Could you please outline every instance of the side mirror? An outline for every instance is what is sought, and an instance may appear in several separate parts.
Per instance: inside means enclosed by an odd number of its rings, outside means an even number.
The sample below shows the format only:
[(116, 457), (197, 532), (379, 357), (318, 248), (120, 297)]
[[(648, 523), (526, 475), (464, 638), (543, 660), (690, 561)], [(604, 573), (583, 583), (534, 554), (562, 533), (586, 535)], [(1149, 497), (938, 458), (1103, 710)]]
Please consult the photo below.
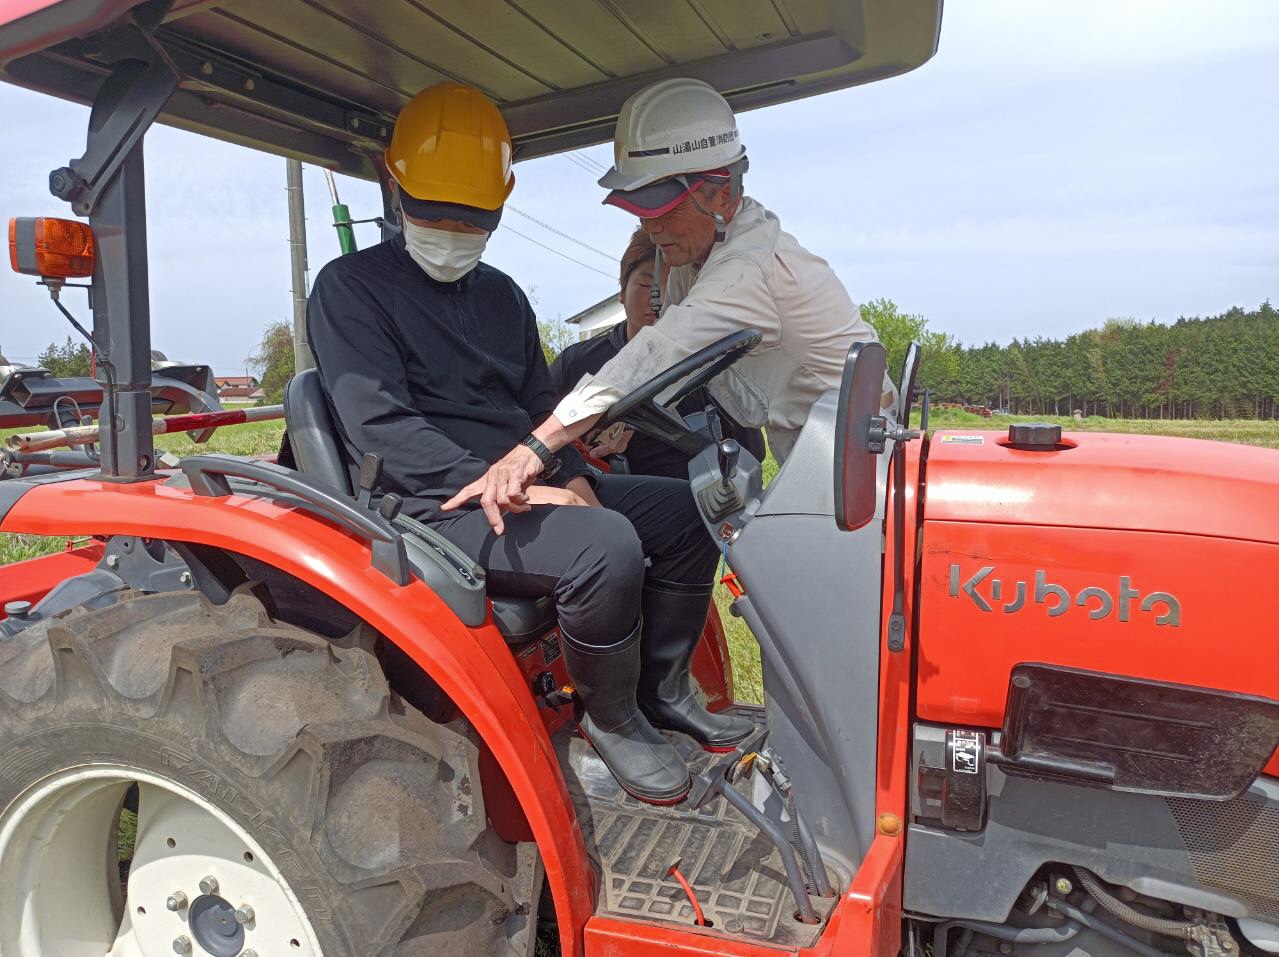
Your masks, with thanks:
[(840, 387), (835, 446), (835, 518), (840, 530), (854, 531), (869, 523), (875, 515), (877, 502), (876, 491), (877, 457), (883, 446), (881, 437), (876, 450), (871, 439), (872, 419), (879, 417), (886, 362), (885, 350), (879, 342), (856, 342), (849, 350)]

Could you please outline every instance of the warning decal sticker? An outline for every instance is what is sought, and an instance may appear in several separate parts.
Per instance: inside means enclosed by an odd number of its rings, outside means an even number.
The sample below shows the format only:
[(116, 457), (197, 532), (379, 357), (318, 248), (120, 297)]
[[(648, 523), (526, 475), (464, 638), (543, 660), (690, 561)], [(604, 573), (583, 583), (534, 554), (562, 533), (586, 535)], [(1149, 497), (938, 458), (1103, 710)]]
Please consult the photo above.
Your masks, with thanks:
[(950, 738), (951, 750), (951, 771), (955, 773), (976, 774), (980, 768), (981, 743), (976, 733), (970, 731), (956, 730), (951, 732)]
[(985, 436), (981, 435), (952, 435), (948, 434), (941, 436), (941, 444), (948, 444), (983, 445)]

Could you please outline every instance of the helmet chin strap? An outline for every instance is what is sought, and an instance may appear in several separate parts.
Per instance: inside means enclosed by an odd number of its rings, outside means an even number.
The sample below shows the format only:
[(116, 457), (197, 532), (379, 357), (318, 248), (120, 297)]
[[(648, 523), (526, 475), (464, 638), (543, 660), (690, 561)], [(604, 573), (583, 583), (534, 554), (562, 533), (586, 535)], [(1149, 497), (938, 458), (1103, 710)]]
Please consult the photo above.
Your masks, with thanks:
[(650, 289), (650, 308), (655, 322), (660, 316), (662, 305), (660, 280), (661, 266), (661, 252), (660, 247), (655, 247), (653, 271), (653, 278)]
[[(725, 242), (727, 223), (723, 213), (709, 211), (701, 203), (696, 189), (691, 186), (685, 176), (674, 177), (689, 190), (689, 198), (698, 211), (712, 218), (715, 224), (713, 245)], [(747, 162), (744, 157), (736, 166), (730, 167), (732, 171), (728, 181), (731, 187), (728, 209), (735, 209), (744, 196), (742, 177), (747, 168)], [(650, 306), (655, 320), (660, 317), (662, 304), (660, 282), (661, 250), (657, 247), (654, 259), (654, 276), (650, 291)]]
[[(695, 207), (703, 214), (709, 216), (714, 220), (715, 226), (714, 243), (725, 242), (727, 221), (721, 212), (712, 212), (706, 209), (701, 203), (696, 189), (690, 187), (689, 198)], [(730, 199), (728, 209), (734, 209), (743, 197), (743, 191), (740, 173), (736, 173), (729, 178), (730, 188)], [(681, 181), (688, 185), (684, 178), (680, 177)]]
[(726, 237), (726, 221), (721, 212), (711, 212), (704, 207), (698, 198), (696, 190), (691, 190), (688, 195), (694, 206), (703, 214), (711, 217), (715, 223), (714, 243), (719, 243), (724, 241)]

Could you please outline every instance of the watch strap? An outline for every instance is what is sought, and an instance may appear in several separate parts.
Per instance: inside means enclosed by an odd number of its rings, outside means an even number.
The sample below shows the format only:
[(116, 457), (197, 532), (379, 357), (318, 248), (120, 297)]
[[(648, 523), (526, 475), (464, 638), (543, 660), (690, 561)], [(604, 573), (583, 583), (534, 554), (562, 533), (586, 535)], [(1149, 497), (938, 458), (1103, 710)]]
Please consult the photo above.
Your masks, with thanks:
[(548, 480), (558, 472), (562, 465), (561, 459), (544, 444), (531, 434), (523, 439), (521, 444), (533, 451), (543, 465), (543, 469), (539, 476), (542, 480)]

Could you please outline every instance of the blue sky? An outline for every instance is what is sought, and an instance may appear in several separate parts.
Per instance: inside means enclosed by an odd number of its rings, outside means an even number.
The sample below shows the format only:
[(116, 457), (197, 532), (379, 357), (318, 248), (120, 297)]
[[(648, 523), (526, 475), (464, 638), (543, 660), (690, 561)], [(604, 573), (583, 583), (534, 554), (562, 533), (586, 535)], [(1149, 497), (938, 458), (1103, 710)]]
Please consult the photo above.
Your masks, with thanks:
[[(1054, 4), (1007, 0), (949, 0), (935, 60), (907, 76), (743, 115), (739, 120), (752, 163), (746, 186), (804, 244), (830, 261), (858, 302), (885, 296), (967, 342), (1068, 334), (1119, 315), (1166, 321), (1279, 299), (1279, 1), (1231, 0), (1209, 5), (1182, 0), (1084, 0)], [(147, 138), (153, 344), (174, 358), (211, 363), (220, 372), (240, 372), (265, 323), (291, 317), (284, 160), (158, 126)], [(0, 197), (2, 215), (66, 214), (46, 190), (47, 172), (82, 152), (87, 110), (0, 84), (0, 111), (8, 134)], [(612, 262), (508, 210), (505, 224), (604, 273), (570, 262), (502, 228), (484, 257), (533, 291), (543, 318), (567, 317), (614, 291)], [(635, 220), (599, 203), (601, 193), (578, 157), (555, 156), (518, 165), (512, 206), (601, 251), (619, 253)], [(0, 350), (28, 358), (70, 331), (48, 300), (26, 277), (0, 276)], [(310, 272), (337, 254), (322, 172), (308, 167), (306, 176)], [(339, 176), (339, 190), (358, 218), (380, 209), (375, 186)], [(589, 160), (609, 164), (609, 147), (586, 150)], [(361, 244), (376, 241), (373, 227), (361, 227)]]

